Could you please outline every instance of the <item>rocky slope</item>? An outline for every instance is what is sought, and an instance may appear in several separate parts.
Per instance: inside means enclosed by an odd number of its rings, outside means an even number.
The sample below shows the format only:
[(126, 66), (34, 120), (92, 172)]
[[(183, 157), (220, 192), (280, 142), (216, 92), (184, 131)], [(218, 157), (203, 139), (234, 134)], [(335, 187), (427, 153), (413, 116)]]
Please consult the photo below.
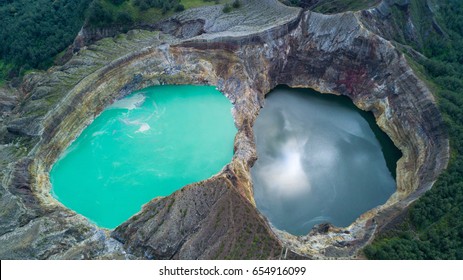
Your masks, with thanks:
[[(125, 35), (104, 39), (91, 46), (83, 47), (65, 65), (27, 76), (13, 102), (17, 102), (2, 117), (0, 132), (2, 162), (0, 209), (0, 258), (180, 258), (184, 259), (219, 258), (353, 258), (364, 245), (371, 241), (377, 231), (386, 224), (431, 186), (448, 162), (448, 140), (431, 92), (414, 74), (403, 55), (389, 42), (364, 24), (365, 14), (375, 10), (326, 15), (286, 7), (273, 0), (262, 1), (248, 0), (242, 7), (228, 14), (206, 8), (187, 11), (171, 19), (170, 36), (162, 32), (132, 31)], [(137, 214), (113, 231), (98, 228), (83, 217), (67, 209), (51, 196), (48, 172), (59, 155), (79, 133), (111, 102), (143, 87), (164, 83), (173, 84), (215, 84), (234, 104), (235, 123), (238, 129), (232, 162), (214, 177), (185, 187), (168, 197), (153, 199)], [(278, 84), (287, 84), (293, 87), (310, 87), (322, 92), (349, 96), (359, 108), (373, 111), (380, 126), (404, 153), (397, 166), (397, 191), (386, 204), (366, 213), (344, 230), (321, 224), (306, 236), (296, 237), (271, 227), (255, 208), (249, 170), (256, 158), (252, 125), (264, 101), (265, 94)], [(389, 0), (380, 5), (391, 5)]]

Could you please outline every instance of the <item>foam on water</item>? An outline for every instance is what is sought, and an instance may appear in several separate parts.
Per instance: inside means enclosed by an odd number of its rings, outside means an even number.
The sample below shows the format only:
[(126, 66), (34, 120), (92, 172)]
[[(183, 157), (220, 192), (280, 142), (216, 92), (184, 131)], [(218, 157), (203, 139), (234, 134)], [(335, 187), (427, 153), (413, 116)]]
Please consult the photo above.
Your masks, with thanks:
[(142, 106), (146, 99), (145, 93), (141, 93), (134, 94), (122, 99), (115, 102), (107, 108), (110, 109), (123, 109), (132, 110)]
[(136, 133), (145, 132), (149, 130), (151, 129), (149, 128), (151, 128), (149, 124), (145, 123), (141, 123), (139, 128), (136, 132)]

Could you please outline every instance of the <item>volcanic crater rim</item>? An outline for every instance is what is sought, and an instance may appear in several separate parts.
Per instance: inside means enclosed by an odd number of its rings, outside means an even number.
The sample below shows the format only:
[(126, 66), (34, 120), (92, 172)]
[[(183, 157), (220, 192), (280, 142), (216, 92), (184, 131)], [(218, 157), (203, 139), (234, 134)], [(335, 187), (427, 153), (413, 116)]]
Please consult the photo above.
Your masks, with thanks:
[[(255, 30), (208, 33), (185, 41), (160, 33), (141, 32), (132, 36), (147, 36), (138, 42), (139, 49), (128, 48), (117, 58), (111, 57), (104, 61), (95, 62), (94, 53), (105, 49), (84, 49), (65, 66), (53, 68), (46, 73), (34, 73), (25, 77), (23, 86), (29, 96), (40, 96), (45, 86), (57, 106), (27, 123), (24, 128), (15, 123), (14, 130), (22, 129), (37, 139), (28, 155), (10, 164), (4, 182), (9, 190), (24, 201), (21, 211), (27, 211), (28, 215), (59, 224), (53, 230), (73, 229), (84, 240), (90, 240), (96, 236), (80, 234), (80, 229), (93, 230), (97, 228), (60, 205), (51, 197), (48, 173), (51, 165), (68, 145), (71, 136), (83, 129), (82, 124), (93, 118), (114, 100), (129, 92), (149, 86), (163, 84), (213, 84), (232, 101), (234, 110), (233, 117), (238, 131), (235, 137), (233, 160), (219, 173), (207, 180), (192, 184), (173, 194), (172, 217), (156, 211), (168, 202), (168, 198), (154, 200), (146, 204), (143, 210), (110, 233), (112, 237), (102, 236), (103, 242), (118, 240), (125, 251), (141, 258), (212, 258), (217, 252), (220, 242), (237, 239), (243, 233), (232, 226), (244, 226), (240, 221), (224, 215), (224, 223), (219, 223), (226, 231), (214, 231), (214, 219), (220, 211), (218, 207), (228, 205), (240, 217), (247, 217), (250, 223), (265, 233), (274, 251), (289, 249), (297, 255), (312, 258), (352, 258), (385, 226), (432, 186), (438, 176), (447, 166), (449, 158), (449, 142), (442, 119), (430, 90), (414, 73), (403, 56), (390, 42), (364, 27), (359, 20), (364, 16), (361, 12), (326, 15), (277, 6), (292, 15), (293, 20), (283, 23), (279, 22), (268, 33), (262, 34)], [(345, 231), (329, 227), (322, 228), (306, 236), (298, 237), (273, 230), (255, 210), (249, 169), (256, 157), (252, 125), (263, 103), (265, 93), (278, 84), (286, 84), (292, 87), (313, 88), (320, 92), (348, 96), (359, 109), (373, 111), (378, 125), (402, 152), (403, 156), (397, 164), (397, 191), (382, 208), (365, 213)], [(32, 117), (27, 110), (34, 107), (36, 100), (28, 98), (17, 112), (19, 116)], [(175, 215), (185, 206), (197, 208), (197, 216), (188, 212), (180, 225)], [(104, 41), (105, 48), (124, 44), (122, 37)], [(96, 64), (97, 70), (88, 71), (84, 63)], [(96, 257), (107, 252), (103, 250), (90, 256)], [(325, 31), (327, 26), (333, 29), (332, 36)], [(173, 44), (159, 48), (161, 41)], [(69, 248), (75, 248), (80, 244), (69, 242)], [(279, 258), (270, 251), (268, 258)], [(277, 5), (276, 1), (269, 0), (265, 2)], [(15, 227), (15, 231), (23, 232), (21, 227)], [(224, 36), (230, 33), (236, 37)], [(223, 254), (230, 253), (230, 247)], [(178, 240), (188, 241), (180, 244)]]

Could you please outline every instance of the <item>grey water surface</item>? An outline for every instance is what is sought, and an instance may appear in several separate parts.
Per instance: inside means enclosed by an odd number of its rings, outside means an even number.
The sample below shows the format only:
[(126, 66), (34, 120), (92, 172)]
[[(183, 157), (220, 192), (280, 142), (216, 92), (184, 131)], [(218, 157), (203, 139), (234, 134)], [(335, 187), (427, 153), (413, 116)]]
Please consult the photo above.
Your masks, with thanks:
[(363, 213), (386, 202), (396, 188), (395, 179), (395, 164), (401, 154), (383, 132), (375, 125), (373, 116), (356, 108), (348, 98), (321, 94), (309, 89), (292, 89), (285, 87), (279, 87), (267, 96), (265, 105), (257, 119), (254, 126), (258, 157), (257, 161), (251, 170), (257, 207), (269, 220), (277, 228), (296, 235), (306, 235), (314, 225), (328, 222), (341, 227), (348, 226)]

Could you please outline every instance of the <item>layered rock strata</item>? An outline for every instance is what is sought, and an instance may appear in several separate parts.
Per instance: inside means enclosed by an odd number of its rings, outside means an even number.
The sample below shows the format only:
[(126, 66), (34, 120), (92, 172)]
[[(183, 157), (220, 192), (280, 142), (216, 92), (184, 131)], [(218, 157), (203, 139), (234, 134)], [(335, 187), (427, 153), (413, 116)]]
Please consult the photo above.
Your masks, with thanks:
[[(0, 213), (0, 258), (154, 258), (158, 259), (261, 258), (353, 258), (364, 245), (371, 241), (377, 231), (405, 209), (409, 204), (430, 188), (448, 162), (448, 140), (431, 92), (415, 75), (404, 57), (390, 42), (366, 28), (361, 21), (361, 12), (324, 15), (285, 6), (274, 0), (261, 1), (249, 0), (242, 7), (229, 14), (218, 12), (211, 21), (202, 17), (204, 10), (199, 9), (187, 11), (173, 19), (181, 33), (172, 32), (176, 37), (159, 32), (136, 31), (103, 40), (82, 49), (65, 65), (27, 76), (21, 88), (19, 102), (3, 120), (0, 132), (2, 158), (8, 155), (8, 161), (2, 161)], [(80, 215), (66, 208), (50, 195), (51, 186), (48, 175), (52, 165), (71, 142), (106, 106), (135, 90), (158, 84), (215, 84), (234, 104), (233, 112), (238, 130), (235, 140), (233, 160), (220, 173), (204, 181), (189, 185), (167, 197), (154, 199), (145, 205), (141, 211), (113, 231), (99, 228)], [(318, 226), (306, 236), (294, 236), (273, 228), (255, 208), (250, 170), (257, 157), (252, 126), (264, 102), (265, 95), (278, 84), (313, 88), (321, 92), (349, 96), (359, 108), (373, 112), (379, 125), (390, 137), (403, 154), (397, 165), (397, 192), (384, 204), (364, 214), (350, 226), (342, 229), (327, 225)], [(194, 21), (202, 27), (181, 29)]]

